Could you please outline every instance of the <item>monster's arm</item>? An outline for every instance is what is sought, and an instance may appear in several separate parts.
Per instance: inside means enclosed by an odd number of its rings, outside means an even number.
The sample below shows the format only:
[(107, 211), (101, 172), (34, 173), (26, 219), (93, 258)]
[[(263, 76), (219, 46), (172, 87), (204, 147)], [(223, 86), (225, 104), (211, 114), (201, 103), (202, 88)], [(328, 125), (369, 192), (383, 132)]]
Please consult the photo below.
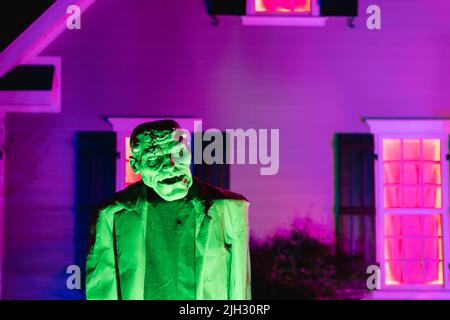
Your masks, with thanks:
[[(102, 299), (111, 300), (118, 299), (114, 247), (113, 243), (112, 219), (108, 217), (108, 209), (105, 209), (100, 212), (96, 222), (91, 230), (91, 234), (93, 241), (90, 245), (86, 261), (86, 299), (91, 299), (98, 300)], [(109, 215), (111, 217), (115, 215)]]
[(246, 201), (232, 201), (229, 207), (229, 211), (231, 223), (231, 232), (232, 237), (231, 242), (231, 261), (230, 272), (229, 295), (230, 300), (251, 300), (251, 290), (250, 279), (251, 281), (250, 268), (248, 214), (249, 203)]

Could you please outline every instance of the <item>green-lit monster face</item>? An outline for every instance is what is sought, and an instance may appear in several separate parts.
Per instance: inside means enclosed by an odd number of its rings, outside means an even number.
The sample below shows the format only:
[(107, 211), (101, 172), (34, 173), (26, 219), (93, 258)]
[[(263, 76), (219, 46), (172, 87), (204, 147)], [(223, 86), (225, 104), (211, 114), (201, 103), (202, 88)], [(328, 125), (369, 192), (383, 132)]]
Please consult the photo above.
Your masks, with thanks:
[[(179, 128), (176, 122), (165, 120), (152, 123), (143, 124), (134, 130), (132, 137), (131, 146), (133, 157), (130, 157), (130, 164), (134, 171), (141, 174), (143, 182), (149, 187), (153, 189), (160, 197), (167, 201), (172, 201), (180, 199), (186, 196), (192, 184), (192, 176), (190, 170), (191, 155), (185, 132)], [(170, 124), (175, 128), (166, 128)]]

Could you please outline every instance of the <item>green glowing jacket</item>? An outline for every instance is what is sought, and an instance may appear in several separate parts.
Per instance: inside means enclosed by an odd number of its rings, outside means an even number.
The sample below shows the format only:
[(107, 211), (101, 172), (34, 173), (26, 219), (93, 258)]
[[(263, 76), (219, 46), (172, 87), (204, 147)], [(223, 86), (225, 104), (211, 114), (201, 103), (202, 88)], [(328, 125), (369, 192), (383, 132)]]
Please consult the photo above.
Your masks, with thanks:
[[(237, 194), (218, 189), (195, 179), (190, 192), (193, 192), (193, 202), (196, 212), (195, 248), (196, 292), (196, 299), (210, 299), (225, 300), (229, 299), (244, 300), (251, 298), (250, 279), (250, 264), (248, 242), (248, 208), (249, 204), (245, 198)], [(145, 240), (148, 210), (146, 188), (142, 182), (138, 182), (118, 193), (101, 208), (98, 216), (91, 230), (91, 239), (86, 264), (86, 299), (127, 299), (140, 300), (144, 298), (145, 267), (146, 251)], [(121, 219), (116, 218), (120, 212)]]

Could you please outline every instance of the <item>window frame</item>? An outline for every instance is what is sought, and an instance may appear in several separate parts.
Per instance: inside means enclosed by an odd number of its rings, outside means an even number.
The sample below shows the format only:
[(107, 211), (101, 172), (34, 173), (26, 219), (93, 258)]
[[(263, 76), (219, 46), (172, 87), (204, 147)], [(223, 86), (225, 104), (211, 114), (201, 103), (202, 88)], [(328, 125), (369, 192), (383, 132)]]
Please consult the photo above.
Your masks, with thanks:
[[(370, 132), (374, 134), (375, 142), (375, 154), (379, 157), (375, 163), (375, 192), (376, 214), (376, 254), (377, 260), (380, 264), (381, 288), (381, 292), (390, 292), (402, 295), (410, 298), (412, 292), (433, 292), (431, 297), (440, 296), (448, 298), (448, 291), (450, 290), (449, 267), (450, 256), (449, 227), (449, 165), (448, 161), (449, 147), (450, 119), (438, 118), (415, 119), (407, 118), (365, 118), (363, 119), (370, 128)], [(383, 159), (382, 140), (391, 138), (398, 139), (440, 139), (441, 145), (442, 201), (442, 207), (440, 210), (442, 217), (443, 282), (443, 285), (386, 285), (385, 272), (385, 266), (380, 262), (384, 261), (384, 218), (383, 195)], [(397, 213), (411, 213), (438, 212), (440, 209), (395, 209), (390, 212)], [(380, 297), (389, 297), (387, 296), (380, 295)], [(420, 296), (423, 298), (428, 296)]]
[[(450, 247), (449, 242), (449, 175), (447, 155), (448, 153), (448, 143), (450, 127), (450, 121), (441, 119), (398, 119), (394, 120), (386, 119), (365, 119), (374, 135), (375, 148), (375, 152), (378, 156), (378, 161), (375, 161), (375, 192), (376, 214), (376, 257), (380, 265), (381, 289), (391, 291), (406, 291), (410, 290), (419, 291), (442, 291), (450, 289), (448, 264)], [(386, 213), (397, 214), (409, 214), (440, 213), (442, 216), (442, 239), (443, 261), (443, 285), (386, 285), (385, 267), (384, 224), (384, 218)], [(441, 157), (440, 161), (442, 177), (442, 208), (421, 209), (411, 208), (406, 209), (388, 208), (384, 209), (383, 182), (383, 155), (382, 140), (391, 138), (394, 139), (440, 139)]]
[[(446, 160), (445, 136), (433, 134), (414, 134), (410, 133), (408, 134), (382, 134), (378, 136), (378, 160), (376, 166), (381, 174), (376, 174), (376, 181), (379, 180), (376, 189), (379, 193), (378, 202), (379, 213), (377, 215), (377, 225), (375, 229), (379, 231), (378, 244), (377, 248), (381, 251), (378, 260), (381, 264), (381, 282), (382, 288), (392, 290), (398, 289), (403, 290), (407, 289), (434, 290), (448, 289), (448, 272), (445, 271), (448, 264), (448, 246), (444, 245), (448, 242), (447, 235), (449, 233), (444, 230), (446, 225), (448, 225), (448, 218), (445, 214), (445, 208), (448, 208), (448, 181), (446, 185), (444, 177), (448, 175), (448, 169), (443, 167)], [(387, 214), (409, 215), (422, 214), (441, 214), (443, 261), (442, 259), (443, 284), (401, 285), (390, 285), (386, 284), (385, 253), (385, 247), (384, 243), (385, 239), (385, 221), (384, 219)], [(399, 139), (403, 140), (408, 139), (438, 139), (440, 142), (440, 148), (441, 182), (442, 204), (441, 208), (384, 208), (384, 185), (383, 181), (384, 167), (384, 157), (382, 144), (384, 139)], [(403, 163), (403, 159), (399, 161)]]

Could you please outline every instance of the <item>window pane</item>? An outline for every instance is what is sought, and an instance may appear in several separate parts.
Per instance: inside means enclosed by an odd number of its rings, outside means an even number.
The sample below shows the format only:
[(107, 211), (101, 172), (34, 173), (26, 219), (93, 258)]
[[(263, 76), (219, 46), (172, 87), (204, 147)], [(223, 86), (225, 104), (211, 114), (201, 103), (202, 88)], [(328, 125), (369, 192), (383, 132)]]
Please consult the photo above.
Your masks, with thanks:
[(404, 183), (407, 184), (419, 184), (420, 182), (420, 178), (421, 174), (420, 165), (419, 163), (406, 163), (408, 164), (404, 164), (403, 168), (404, 172)]
[(442, 207), (441, 188), (442, 187), (426, 186), (424, 188), (424, 207), (427, 208), (440, 208)]
[(424, 183), (441, 184), (441, 168), (440, 164), (436, 164), (424, 163)]
[(407, 238), (404, 240), (405, 250), (405, 254), (404, 258), (407, 259), (414, 259), (418, 260), (422, 259), (422, 242), (420, 238)]
[(437, 237), (441, 236), (441, 216), (438, 214), (435, 214), (431, 215), (423, 215), (422, 217), (423, 231), (424, 236), (432, 236)]
[(400, 139), (383, 139), (383, 160), (387, 161), (392, 160), (400, 160), (401, 158), (401, 150)]
[(424, 241), (424, 259), (442, 260), (442, 256), (440, 253), (440, 238), (425, 238)]
[(404, 139), (403, 142), (403, 159), (406, 160), (420, 160), (420, 140), (418, 139)]
[(442, 269), (442, 262), (435, 263), (431, 262), (427, 262), (425, 263), (424, 264), (424, 282), (428, 284), (434, 284), (436, 285), (443, 284)]
[(402, 216), (402, 234), (406, 236), (421, 236), (422, 234), (421, 219), (421, 215), (406, 215)]
[(406, 187), (404, 188), (405, 206), (407, 208), (418, 208), (422, 207), (421, 187)]
[(408, 284), (413, 285), (422, 284), (424, 281), (423, 273), (422, 262), (415, 261), (413, 262), (407, 261), (409, 262), (404, 262), (404, 269), (403, 280), (404, 280), (403, 284)]
[(402, 284), (403, 282), (402, 276), (403, 272), (402, 263), (400, 262), (395, 262), (391, 261), (385, 263), (386, 271), (386, 276), (385, 274), (386, 280), (386, 284), (389, 285)]
[(400, 236), (401, 234), (401, 216), (399, 215), (385, 215), (384, 223), (385, 225), (385, 235), (388, 236)]
[(400, 260), (404, 257), (402, 257), (402, 253), (403, 243), (401, 238), (389, 238), (385, 240), (385, 259), (388, 260)]
[(402, 204), (401, 199), (401, 188), (399, 187), (384, 187), (384, 204), (385, 208), (397, 208), (401, 207)]
[(384, 183), (395, 184), (400, 184), (400, 164), (398, 163), (385, 163), (383, 167), (384, 167), (384, 173), (383, 178), (384, 176)]
[(423, 142), (423, 159), (426, 160), (436, 161), (440, 161), (440, 140), (438, 139), (423, 139), (422, 144)]

